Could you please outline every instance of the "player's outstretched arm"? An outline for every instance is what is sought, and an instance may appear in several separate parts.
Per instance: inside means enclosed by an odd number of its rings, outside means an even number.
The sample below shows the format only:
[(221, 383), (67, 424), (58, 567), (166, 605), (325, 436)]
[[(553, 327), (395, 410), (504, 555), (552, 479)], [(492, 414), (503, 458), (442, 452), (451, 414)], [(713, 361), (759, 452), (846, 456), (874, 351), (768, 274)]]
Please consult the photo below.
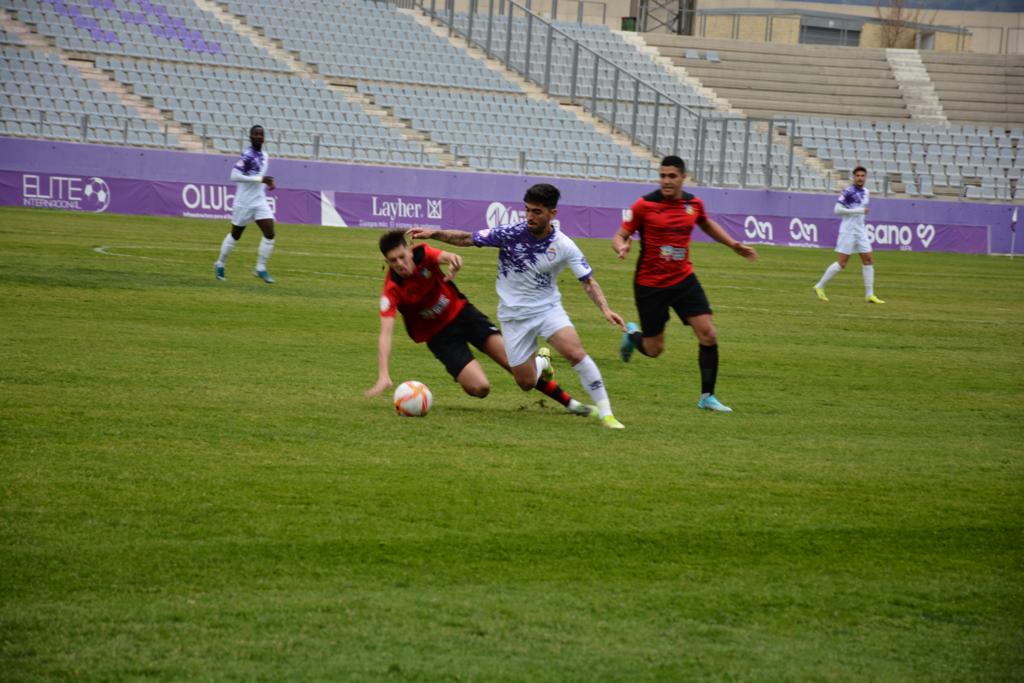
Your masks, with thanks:
[(751, 261), (756, 261), (758, 257), (756, 250), (752, 247), (730, 237), (726, 231), (716, 222), (709, 218), (705, 217), (698, 220), (698, 224), (704, 232), (717, 241), (728, 247), (739, 255)]
[(620, 228), (615, 234), (612, 239), (612, 247), (620, 260), (625, 258), (630, 251), (631, 243), (630, 235), (626, 233)]
[(418, 239), (427, 240), (432, 239), (450, 244), (454, 246), (473, 246), (472, 233), (458, 230), (442, 230), (426, 228), (412, 228), (405, 234), (414, 239)]
[(378, 395), (385, 390), (390, 388), (393, 384), (389, 374), (389, 360), (392, 344), (392, 339), (395, 322), (395, 317), (380, 317), (380, 332), (378, 342), (378, 378), (375, 384), (365, 392), (365, 396), (370, 397)]
[(607, 320), (621, 329), (625, 332), (625, 322), (623, 318), (609, 307), (602, 290), (596, 280), (591, 277), (581, 281), (581, 285), (588, 296), (597, 306)]
[(842, 203), (837, 202), (834, 207), (834, 215), (843, 216), (864, 215), (868, 214), (868, 207), (847, 208)]

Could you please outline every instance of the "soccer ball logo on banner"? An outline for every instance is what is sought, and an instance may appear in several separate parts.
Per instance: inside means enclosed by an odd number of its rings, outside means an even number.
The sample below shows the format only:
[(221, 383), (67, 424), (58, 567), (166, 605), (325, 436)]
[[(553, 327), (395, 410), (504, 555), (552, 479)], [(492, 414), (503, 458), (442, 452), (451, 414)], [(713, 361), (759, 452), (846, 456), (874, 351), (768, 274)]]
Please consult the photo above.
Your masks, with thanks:
[(96, 212), (104, 212), (109, 205), (111, 196), (109, 187), (104, 179), (97, 177), (91, 177), (86, 183), (82, 191), (83, 199), (80, 206), (85, 210)]

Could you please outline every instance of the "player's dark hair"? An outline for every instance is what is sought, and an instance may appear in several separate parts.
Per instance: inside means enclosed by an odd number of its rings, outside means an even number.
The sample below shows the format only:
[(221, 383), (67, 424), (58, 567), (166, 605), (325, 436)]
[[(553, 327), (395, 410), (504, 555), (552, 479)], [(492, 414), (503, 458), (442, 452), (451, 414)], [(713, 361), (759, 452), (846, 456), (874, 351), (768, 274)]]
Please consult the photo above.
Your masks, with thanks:
[(525, 203), (541, 205), (548, 209), (556, 209), (560, 196), (560, 191), (553, 185), (541, 183), (531, 186), (526, 192), (523, 199)]
[(678, 168), (682, 174), (686, 174), (686, 169), (685, 162), (679, 157), (675, 155), (664, 156), (659, 166), (669, 166)]
[(263, 129), (262, 125), (257, 124), (250, 127), (249, 134), (251, 136), (256, 129)]
[(859, 172), (863, 172), (867, 175), (867, 169), (862, 166), (858, 166), (853, 169), (852, 174), (854, 175)]
[(389, 231), (382, 236), (379, 241), (379, 245), (381, 253), (386, 255), (390, 251), (401, 245), (402, 246), (406, 245), (405, 232), (406, 231), (399, 229)]

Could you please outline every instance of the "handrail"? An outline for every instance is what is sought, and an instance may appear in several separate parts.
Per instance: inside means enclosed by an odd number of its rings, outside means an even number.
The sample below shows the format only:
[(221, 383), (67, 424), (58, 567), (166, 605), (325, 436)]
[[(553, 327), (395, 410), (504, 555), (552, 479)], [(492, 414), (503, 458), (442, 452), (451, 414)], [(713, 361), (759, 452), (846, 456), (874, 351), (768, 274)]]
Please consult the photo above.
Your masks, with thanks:
[[(677, 122), (683, 112), (699, 120), (706, 116), (701, 110), (684, 103), (634, 74), (630, 70), (596, 51), (515, 0), (505, 0), (502, 4), (507, 7), (507, 23), (504, 54), (493, 49), (491, 35), (500, 14), (494, 13), (494, 0), (489, 0), (485, 17), (487, 21), (486, 43), (474, 35), (473, 26), (477, 16), (480, 0), (470, 0), (467, 30), (463, 31), (455, 26), (454, 1), (444, 0), (446, 7), (439, 13), (436, 0), (414, 0), (414, 5), (434, 19), (447, 26), (450, 35), (455, 34), (466, 40), (467, 44), (479, 47), (490, 57), (499, 59), (509, 68), (541, 87), (548, 95), (553, 95), (550, 75), (551, 59), (551, 46), (556, 36), (567, 42), (573, 53), (569, 98), (570, 104), (579, 105), (620, 133), (628, 135), (633, 143), (648, 149), (652, 155), (657, 155), (657, 128), (653, 131), (650, 142), (644, 140), (637, 134), (637, 117), (640, 87), (644, 87), (654, 100), (656, 108), (674, 106), (677, 110)], [(526, 32), (527, 48), (523, 70), (516, 66), (511, 59), (513, 9), (519, 9), (527, 22)], [(609, 119), (598, 110), (598, 76), (602, 65), (613, 71), (615, 83), (611, 100), (612, 114)], [(529, 48), (534, 39), (534, 22), (539, 22), (541, 32), (546, 34), (544, 77), (539, 81), (531, 75), (530, 62), (535, 52)], [(617, 120), (619, 96), (618, 84), (622, 77), (633, 80), (633, 117), (628, 127)], [(580, 52), (590, 55), (594, 62), (594, 74), (591, 79), (591, 94), (588, 107), (587, 98), (578, 97)], [(678, 148), (680, 126), (676, 125), (674, 147)]]

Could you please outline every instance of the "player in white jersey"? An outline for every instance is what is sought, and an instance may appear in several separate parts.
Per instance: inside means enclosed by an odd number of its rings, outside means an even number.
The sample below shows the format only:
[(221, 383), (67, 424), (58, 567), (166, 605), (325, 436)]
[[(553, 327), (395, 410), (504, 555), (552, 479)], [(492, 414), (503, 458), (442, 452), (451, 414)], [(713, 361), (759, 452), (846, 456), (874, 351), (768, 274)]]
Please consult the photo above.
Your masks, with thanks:
[(828, 267), (814, 288), (818, 298), (822, 301), (828, 301), (824, 288), (833, 277), (846, 267), (851, 253), (858, 253), (862, 262), (862, 272), (865, 289), (865, 298), (868, 303), (881, 304), (886, 303), (874, 294), (874, 273), (872, 251), (872, 246), (868, 236), (865, 218), (869, 212), (869, 192), (865, 186), (867, 172), (864, 167), (858, 165), (853, 171), (853, 184), (847, 187), (840, 196), (834, 208), (834, 214), (842, 217), (839, 234), (835, 250), (838, 254), (837, 260)]
[(274, 217), (266, 197), (266, 191), (275, 189), (275, 179), (267, 173), (270, 158), (262, 149), (265, 136), (263, 126), (253, 125), (249, 133), (251, 146), (245, 150), (232, 169), (231, 178), (236, 184), (231, 231), (222, 242), (219, 258), (215, 264), (215, 275), (218, 280), (225, 280), (225, 265), (228, 257), (243, 233), (247, 224), (255, 220), (263, 235), (258, 248), (257, 261), (253, 273), (269, 285), (276, 281), (267, 272), (267, 262), (273, 251), (275, 238)]
[(535, 357), (538, 348), (537, 337), (541, 336), (573, 365), (584, 388), (597, 406), (603, 425), (620, 430), (624, 426), (613, 416), (609, 398), (599, 369), (583, 348), (579, 337), (562, 305), (556, 277), (567, 265), (581, 283), (584, 290), (609, 322), (624, 330), (625, 323), (621, 316), (610, 309), (586, 259), (576, 244), (553, 224), (560, 194), (558, 189), (548, 183), (529, 187), (524, 197), (527, 220), (471, 233), (463, 231), (416, 228), (410, 231), (411, 237), (437, 240), (458, 246), (496, 247), (500, 250), (496, 289), (499, 297), (498, 314), (510, 366), (518, 385), (525, 391), (533, 388), (537, 381)]

